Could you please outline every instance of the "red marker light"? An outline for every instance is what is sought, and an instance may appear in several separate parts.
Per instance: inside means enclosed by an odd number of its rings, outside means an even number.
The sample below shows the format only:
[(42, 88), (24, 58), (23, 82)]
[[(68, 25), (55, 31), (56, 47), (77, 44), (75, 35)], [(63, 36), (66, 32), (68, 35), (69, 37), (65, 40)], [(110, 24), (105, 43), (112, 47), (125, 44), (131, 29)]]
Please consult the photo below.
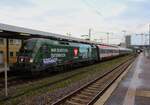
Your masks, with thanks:
[(78, 54), (78, 49), (76, 47), (74, 50), (74, 56), (77, 56)]

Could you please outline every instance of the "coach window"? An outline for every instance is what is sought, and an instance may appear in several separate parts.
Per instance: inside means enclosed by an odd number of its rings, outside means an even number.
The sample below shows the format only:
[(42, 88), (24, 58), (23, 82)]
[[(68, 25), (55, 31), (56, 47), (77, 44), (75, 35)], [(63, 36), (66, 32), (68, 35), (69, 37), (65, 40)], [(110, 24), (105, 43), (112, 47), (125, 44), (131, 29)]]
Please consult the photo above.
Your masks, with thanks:
[(101, 48), (100, 53), (103, 53), (103, 49), (102, 50)]
[(10, 57), (13, 57), (13, 52), (10, 52)]
[(105, 53), (103, 49), (101, 49), (101, 53)]

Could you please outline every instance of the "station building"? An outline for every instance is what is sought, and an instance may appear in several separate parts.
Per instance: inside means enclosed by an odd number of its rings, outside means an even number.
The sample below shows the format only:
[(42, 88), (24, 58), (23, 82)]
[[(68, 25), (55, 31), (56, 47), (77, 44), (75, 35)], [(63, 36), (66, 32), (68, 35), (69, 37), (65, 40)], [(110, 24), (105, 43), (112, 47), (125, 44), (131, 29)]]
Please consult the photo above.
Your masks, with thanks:
[[(9, 43), (8, 41), (9, 45), (9, 64), (12, 64), (16, 62), (18, 53), (21, 46), (21, 40), (15, 39), (9, 39)], [(6, 39), (4, 38), (0, 38), (0, 67), (3, 67), (6, 61)]]
[[(0, 23), (0, 67), (5, 65), (6, 64), (8, 68), (10, 64), (15, 63), (17, 59), (16, 59), (20, 48), (24, 40), (31, 38), (48, 38), (58, 40), (64, 41), (68, 40), (67, 41), (75, 42), (90, 43), (92, 44), (96, 42), (93, 42), (77, 38), (70, 37), (58, 34), (47, 32), (40, 31), (26, 28), (22, 27), (14, 26)], [(2, 71), (1, 69), (0, 71)]]

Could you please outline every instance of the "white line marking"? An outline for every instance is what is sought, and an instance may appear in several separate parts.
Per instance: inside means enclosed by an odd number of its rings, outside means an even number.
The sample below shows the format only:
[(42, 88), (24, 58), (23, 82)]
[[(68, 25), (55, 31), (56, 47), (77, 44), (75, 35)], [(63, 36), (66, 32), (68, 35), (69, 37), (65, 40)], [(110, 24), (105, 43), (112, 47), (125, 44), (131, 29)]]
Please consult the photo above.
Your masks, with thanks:
[(99, 99), (94, 105), (104, 105), (105, 103), (111, 95), (115, 89), (116, 89), (120, 82), (123, 78), (128, 72), (134, 64), (136, 62), (133, 62), (123, 73), (115, 82), (114, 85), (113, 83), (111, 87), (110, 85), (110, 87)]
[(129, 87), (124, 100), (123, 105), (134, 105), (136, 92), (137, 85), (136, 84), (138, 80), (138, 76), (141, 71), (140, 67), (141, 59), (142, 61), (142, 56), (140, 55), (138, 59), (138, 61), (135, 68), (132, 70), (135, 70), (131, 81), (129, 85)]

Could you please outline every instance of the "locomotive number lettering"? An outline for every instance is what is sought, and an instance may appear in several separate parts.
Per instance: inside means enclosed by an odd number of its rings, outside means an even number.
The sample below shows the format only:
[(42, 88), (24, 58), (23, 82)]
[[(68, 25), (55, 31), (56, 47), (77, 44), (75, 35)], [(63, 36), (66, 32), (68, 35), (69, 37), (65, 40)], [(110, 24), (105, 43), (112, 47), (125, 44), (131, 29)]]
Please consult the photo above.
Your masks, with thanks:
[(58, 48), (53, 48), (52, 47), (51, 52), (68, 52), (68, 49)]
[(54, 57), (58, 58), (56, 57), (66, 57), (66, 54), (53, 54), (52, 52), (51, 56), (52, 58)]

